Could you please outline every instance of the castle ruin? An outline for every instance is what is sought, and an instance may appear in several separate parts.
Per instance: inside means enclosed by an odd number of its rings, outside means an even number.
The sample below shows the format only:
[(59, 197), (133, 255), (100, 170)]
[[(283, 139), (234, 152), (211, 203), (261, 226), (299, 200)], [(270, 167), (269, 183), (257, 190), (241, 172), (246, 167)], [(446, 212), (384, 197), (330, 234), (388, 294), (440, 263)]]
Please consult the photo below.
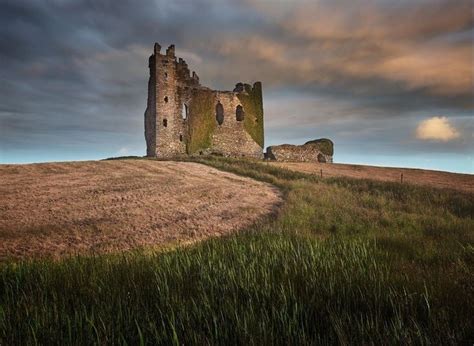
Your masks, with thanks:
[(200, 85), (199, 78), (195, 71), (191, 73), (185, 61), (180, 58), (176, 58), (174, 45), (169, 46), (165, 54), (161, 54), (161, 46), (155, 42), (154, 52), (149, 59), (149, 67), (150, 75), (148, 85), (148, 94), (147, 107), (145, 113), (145, 136), (147, 147), (147, 157), (169, 158), (184, 155), (199, 155), (214, 154), (226, 156), (241, 156), (257, 158), (263, 158), (264, 135), (262, 87), (261, 82), (256, 82), (252, 86), (248, 84), (238, 83), (232, 91), (217, 91)]
[(285, 144), (273, 146), (269, 146), (266, 151), (265, 156), (268, 160), (271, 160), (287, 162), (308, 162), (329, 163), (333, 162), (334, 145), (332, 141), (326, 138), (322, 138), (309, 141), (302, 145), (295, 145)]

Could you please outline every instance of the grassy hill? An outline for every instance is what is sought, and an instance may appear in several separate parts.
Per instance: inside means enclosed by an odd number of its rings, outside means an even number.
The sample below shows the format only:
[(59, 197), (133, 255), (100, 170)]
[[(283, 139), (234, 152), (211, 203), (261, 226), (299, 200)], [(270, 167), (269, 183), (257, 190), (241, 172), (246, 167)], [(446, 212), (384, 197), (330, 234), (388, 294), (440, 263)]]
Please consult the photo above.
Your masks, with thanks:
[(411, 343), (457, 344), (473, 342), (474, 333), (474, 197), (469, 193), (389, 182), (344, 178), (321, 178), (252, 161), (217, 158), (196, 160), (217, 168), (274, 184), (283, 191), (285, 203), (276, 217), (262, 220), (244, 232), (164, 252), (139, 251), (91, 257), (74, 257), (56, 262), (43, 260), (2, 264), (0, 268), (0, 344), (54, 343), (63, 344), (119, 343), (124, 344), (210, 344)]

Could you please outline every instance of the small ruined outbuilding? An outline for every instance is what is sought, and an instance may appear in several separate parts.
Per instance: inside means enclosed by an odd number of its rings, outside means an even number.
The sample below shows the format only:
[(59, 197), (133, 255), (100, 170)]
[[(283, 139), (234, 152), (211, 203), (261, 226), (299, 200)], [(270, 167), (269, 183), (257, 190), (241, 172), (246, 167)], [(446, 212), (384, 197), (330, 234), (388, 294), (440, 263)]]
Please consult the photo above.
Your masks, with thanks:
[(268, 146), (265, 157), (270, 160), (293, 162), (309, 162), (332, 163), (333, 159), (334, 146), (332, 141), (325, 138), (307, 141), (304, 145), (294, 145), (286, 144), (275, 146)]
[(145, 136), (147, 147), (147, 157), (168, 158), (183, 155), (204, 154), (216, 154), (226, 156), (241, 156), (257, 158), (263, 158), (264, 134), (262, 92), (262, 86), (260, 82), (256, 82), (252, 86), (248, 84), (238, 83), (233, 91), (217, 91), (200, 85), (199, 78), (195, 72), (191, 73), (185, 61), (175, 56), (175, 48), (173, 44), (167, 49), (165, 54), (161, 54), (161, 46), (155, 42), (154, 52), (149, 59), (149, 68), (150, 74), (148, 86), (148, 95), (147, 108), (145, 112)]

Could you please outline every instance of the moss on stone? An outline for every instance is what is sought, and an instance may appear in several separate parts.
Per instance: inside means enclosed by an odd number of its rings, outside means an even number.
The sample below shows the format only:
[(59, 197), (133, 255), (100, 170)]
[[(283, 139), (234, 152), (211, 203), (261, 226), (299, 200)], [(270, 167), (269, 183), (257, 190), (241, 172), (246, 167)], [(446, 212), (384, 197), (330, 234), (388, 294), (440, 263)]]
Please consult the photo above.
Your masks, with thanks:
[(253, 139), (263, 148), (264, 146), (263, 110), (262, 87), (261, 82), (256, 82), (252, 88), (245, 88), (246, 93), (240, 93), (237, 95), (245, 111), (244, 126), (246, 130)]
[(334, 146), (332, 141), (326, 138), (322, 138), (320, 139), (312, 140), (305, 143), (305, 145), (314, 145), (318, 147), (318, 148), (323, 154), (333, 156), (334, 150)]
[(189, 127), (187, 145), (187, 154), (193, 154), (201, 150), (209, 148), (212, 143), (212, 136), (214, 132), (216, 124), (214, 113), (214, 98), (211, 91), (199, 91), (193, 98), (189, 106), (189, 113), (193, 115), (189, 117)]

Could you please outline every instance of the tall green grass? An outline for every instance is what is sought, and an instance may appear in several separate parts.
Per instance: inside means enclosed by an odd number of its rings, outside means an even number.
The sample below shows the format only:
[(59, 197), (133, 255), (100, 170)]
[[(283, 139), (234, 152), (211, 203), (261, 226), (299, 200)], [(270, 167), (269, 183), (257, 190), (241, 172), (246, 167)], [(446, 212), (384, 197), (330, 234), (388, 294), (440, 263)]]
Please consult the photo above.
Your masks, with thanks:
[(123, 254), (68, 258), (58, 262), (43, 260), (3, 264), (0, 268), (0, 344), (226, 344), (424, 343), (445, 344), (470, 343), (474, 338), (474, 245), (473, 196), (457, 192), (390, 183), (345, 179), (322, 179), (273, 167), (254, 161), (207, 157), (196, 161), (274, 184), (283, 191), (285, 202), (277, 216), (263, 220), (241, 233), (166, 252), (137, 251)]

